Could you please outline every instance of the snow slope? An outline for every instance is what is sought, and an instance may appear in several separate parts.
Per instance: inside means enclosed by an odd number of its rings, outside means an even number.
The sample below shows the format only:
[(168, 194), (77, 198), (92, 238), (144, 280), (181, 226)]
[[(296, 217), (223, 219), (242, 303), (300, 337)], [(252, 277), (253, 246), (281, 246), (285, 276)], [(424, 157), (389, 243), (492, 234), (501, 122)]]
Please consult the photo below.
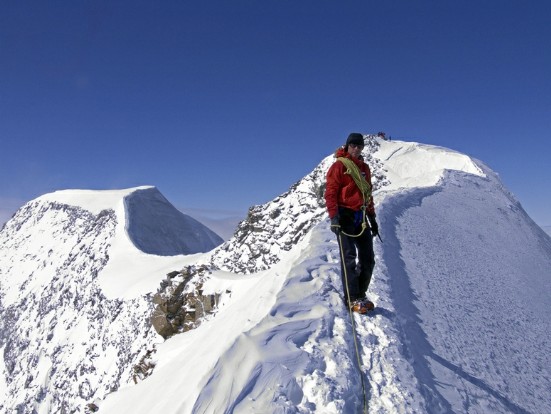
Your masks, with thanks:
[[(375, 195), (383, 244), (376, 242), (377, 265), (369, 294), (378, 307), (370, 316), (354, 315), (361, 356), (361, 374), (357, 367), (351, 321), (342, 304), (337, 245), (326, 220), (321, 220), (289, 251), (279, 251), (278, 260), (267, 269), (254, 273), (214, 272), (204, 289), (223, 294), (218, 313), (196, 330), (172, 338), (157, 347), (155, 373), (137, 386), (124, 387), (98, 404), (102, 412), (169, 413), (357, 413), (363, 408), (360, 374), (365, 380), (369, 413), (442, 413), (455, 412), (484, 413), (551, 413), (550, 324), (551, 239), (527, 216), (520, 205), (485, 165), (457, 152), (415, 143), (376, 141), (376, 146), (368, 147), (382, 183)], [(330, 166), (330, 156), (319, 165)]]
[(382, 257), (389, 279), (399, 324), (403, 332), (404, 354), (414, 361), (415, 376), (424, 383), (423, 394), (430, 412), (549, 412), (551, 408), (550, 344), (547, 340), (551, 331), (550, 315), (551, 267), (551, 241), (524, 212), (518, 203), (503, 190), (495, 179), (485, 179), (460, 172), (449, 172), (437, 188), (419, 189), (390, 198), (382, 207), (381, 218), (387, 236)]

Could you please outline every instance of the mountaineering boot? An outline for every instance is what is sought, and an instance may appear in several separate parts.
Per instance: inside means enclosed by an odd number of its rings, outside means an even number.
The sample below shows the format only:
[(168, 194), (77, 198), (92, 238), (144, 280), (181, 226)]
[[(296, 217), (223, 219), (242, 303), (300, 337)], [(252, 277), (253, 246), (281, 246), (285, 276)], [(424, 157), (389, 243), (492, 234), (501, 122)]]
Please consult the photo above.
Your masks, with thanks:
[(368, 297), (364, 296), (363, 298), (359, 299), (359, 300), (363, 302), (364, 305), (367, 309), (369, 311), (373, 310), (375, 307), (373, 302), (366, 298)]
[(368, 311), (371, 311), (375, 309), (374, 303), (367, 299), (366, 298), (363, 302), (364, 305)]
[(374, 304), (370, 301), (366, 299), (360, 299), (353, 301), (350, 307), (352, 311), (357, 313), (364, 314), (374, 309)]

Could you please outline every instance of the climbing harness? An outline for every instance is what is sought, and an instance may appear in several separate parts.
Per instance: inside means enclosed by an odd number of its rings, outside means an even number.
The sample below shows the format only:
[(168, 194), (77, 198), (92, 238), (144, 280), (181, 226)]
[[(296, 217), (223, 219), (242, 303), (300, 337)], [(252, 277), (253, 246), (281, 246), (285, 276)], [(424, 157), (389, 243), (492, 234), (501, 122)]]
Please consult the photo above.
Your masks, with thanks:
[(366, 208), (364, 204), (361, 208), (362, 212), (361, 227), (361, 231), (357, 234), (355, 235), (344, 232), (341, 226), (341, 233), (345, 235), (346, 236), (356, 238), (360, 237), (368, 227), (367, 224), (366, 215), (366, 211), (365, 213)]
[[(364, 380), (364, 375), (363, 375), (361, 359), (358, 346), (354, 315), (350, 304), (351, 299), (348, 284), (348, 280), (346, 268), (343, 264), (342, 268), (343, 268), (347, 298), (347, 302), (349, 310), (349, 314), (351, 321), (354, 344), (355, 350), (361, 382), (363, 397), (363, 413), (366, 414), (368, 413), (368, 407), (366, 391)], [(344, 265), (344, 255), (342, 247), (342, 241), (340, 231), (338, 235), (339, 248), (341, 255), (341, 260)]]
[[(346, 236), (356, 238), (360, 237), (364, 232), (367, 228), (371, 228), (367, 225), (366, 212), (365, 213), (366, 208), (365, 205), (361, 207), (362, 214), (361, 231), (357, 234), (349, 234), (343, 231), (341, 226), (341, 228), (340, 233), (344, 234)], [(381, 237), (380, 233), (377, 232), (376, 236), (377, 236), (381, 243), (383, 243), (382, 237)]]

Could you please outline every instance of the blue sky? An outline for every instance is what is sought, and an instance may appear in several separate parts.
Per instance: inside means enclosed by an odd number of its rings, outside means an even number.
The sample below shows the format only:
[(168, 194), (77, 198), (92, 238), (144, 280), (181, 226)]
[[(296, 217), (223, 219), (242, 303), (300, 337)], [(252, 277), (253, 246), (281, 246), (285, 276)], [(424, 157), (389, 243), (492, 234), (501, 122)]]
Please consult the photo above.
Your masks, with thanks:
[(179, 209), (196, 209), (212, 216), (245, 215), (249, 206), (270, 201), (311, 170), (345, 140), (349, 132), (375, 133), (384, 130), (394, 138), (446, 146), (482, 160), (495, 170), (539, 225), (551, 225), (551, 174), (549, 164), (551, 145), (551, 1), (334, 1), (324, 0), (139, 1), (34, 1), (4, 2), (0, 19), (0, 213), (13, 212), (25, 202), (47, 192), (69, 188), (110, 189), (154, 184)]

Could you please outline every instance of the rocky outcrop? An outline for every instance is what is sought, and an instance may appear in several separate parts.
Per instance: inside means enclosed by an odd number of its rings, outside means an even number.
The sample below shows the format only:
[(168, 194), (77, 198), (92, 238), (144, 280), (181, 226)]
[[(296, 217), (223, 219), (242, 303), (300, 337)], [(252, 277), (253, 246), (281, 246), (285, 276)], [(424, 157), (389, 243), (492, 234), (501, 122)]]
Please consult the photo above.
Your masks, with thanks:
[(155, 367), (155, 363), (152, 358), (153, 354), (156, 352), (156, 348), (154, 347), (146, 351), (144, 355), (140, 358), (139, 362), (133, 367), (133, 380), (136, 385), (139, 381), (143, 381), (146, 378), (151, 375)]
[(219, 299), (219, 295), (210, 295), (204, 294), (202, 288), (203, 281), (210, 271), (208, 266), (204, 265), (199, 267), (191, 266), (179, 272), (175, 271), (168, 274), (166, 278), (162, 281), (159, 289), (151, 301), (156, 305), (151, 317), (151, 322), (156, 332), (165, 339), (177, 333), (185, 332), (198, 326), (206, 315), (213, 313)]

